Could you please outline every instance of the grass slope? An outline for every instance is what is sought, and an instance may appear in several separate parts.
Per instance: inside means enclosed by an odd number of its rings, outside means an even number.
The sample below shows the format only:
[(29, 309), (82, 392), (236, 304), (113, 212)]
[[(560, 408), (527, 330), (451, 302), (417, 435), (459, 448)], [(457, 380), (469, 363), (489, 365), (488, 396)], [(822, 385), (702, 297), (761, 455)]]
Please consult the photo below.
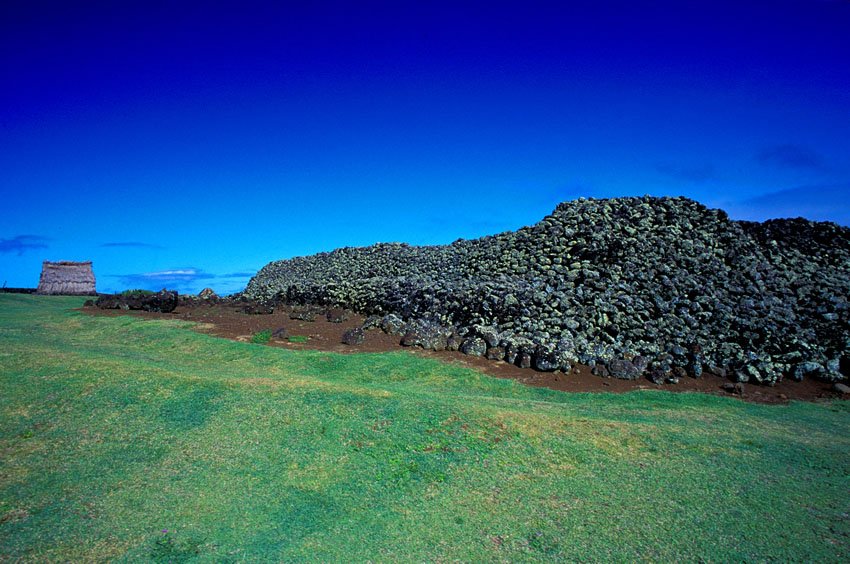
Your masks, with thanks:
[(0, 560), (154, 559), (163, 561), (318, 560), (708, 560), (720, 561), (793, 560), (846, 561), (850, 556), (850, 411), (846, 402), (763, 407), (723, 397), (647, 392), (616, 395), (568, 394), (529, 388), (405, 353), (348, 355), (285, 350), (218, 339), (189, 331), (179, 322), (89, 317), (71, 311), (82, 299), (0, 294)]

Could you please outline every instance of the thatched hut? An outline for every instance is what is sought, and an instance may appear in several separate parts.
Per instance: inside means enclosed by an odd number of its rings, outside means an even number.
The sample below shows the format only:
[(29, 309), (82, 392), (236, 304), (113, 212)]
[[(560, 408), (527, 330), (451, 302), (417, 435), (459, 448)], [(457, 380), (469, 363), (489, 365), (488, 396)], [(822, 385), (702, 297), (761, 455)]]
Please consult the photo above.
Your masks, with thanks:
[(92, 268), (92, 262), (78, 262), (64, 261), (56, 262), (44, 261), (39, 283), (36, 293), (40, 294), (63, 295), (96, 295), (95, 280)]

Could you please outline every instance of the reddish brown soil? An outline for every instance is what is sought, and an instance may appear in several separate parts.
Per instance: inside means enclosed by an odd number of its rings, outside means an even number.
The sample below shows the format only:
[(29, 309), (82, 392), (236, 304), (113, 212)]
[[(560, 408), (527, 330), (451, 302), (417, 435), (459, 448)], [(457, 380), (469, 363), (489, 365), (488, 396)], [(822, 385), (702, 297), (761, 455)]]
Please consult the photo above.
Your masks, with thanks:
[[(252, 335), (261, 331), (285, 328), (287, 336), (307, 336), (307, 343), (292, 343), (285, 339), (271, 339), (269, 346), (298, 350), (309, 349), (348, 353), (396, 351), (403, 349), (411, 353), (467, 366), (496, 377), (513, 379), (527, 385), (571, 392), (624, 392), (640, 389), (661, 389), (678, 392), (698, 392), (729, 395), (721, 386), (729, 381), (707, 373), (701, 378), (684, 378), (676, 385), (656, 385), (646, 380), (629, 381), (593, 376), (588, 366), (577, 366), (571, 374), (544, 372), (520, 368), (501, 361), (492, 361), (451, 351), (426, 351), (417, 347), (402, 347), (398, 336), (387, 335), (379, 329), (367, 330), (364, 344), (356, 346), (341, 344), (341, 336), (348, 329), (359, 326), (363, 321), (363, 317), (355, 314), (342, 323), (330, 323), (321, 314), (312, 322), (290, 319), (288, 308), (269, 315), (253, 315), (242, 313), (235, 307), (222, 305), (199, 305), (190, 307), (180, 305), (172, 314), (87, 308), (80, 310), (88, 314), (110, 316), (130, 315), (148, 319), (181, 319), (199, 323), (194, 330), (233, 340), (249, 341)], [(773, 387), (745, 384), (742, 399), (761, 403), (782, 403), (792, 400), (815, 401), (840, 397), (830, 384), (809, 379), (803, 382), (785, 381)]]

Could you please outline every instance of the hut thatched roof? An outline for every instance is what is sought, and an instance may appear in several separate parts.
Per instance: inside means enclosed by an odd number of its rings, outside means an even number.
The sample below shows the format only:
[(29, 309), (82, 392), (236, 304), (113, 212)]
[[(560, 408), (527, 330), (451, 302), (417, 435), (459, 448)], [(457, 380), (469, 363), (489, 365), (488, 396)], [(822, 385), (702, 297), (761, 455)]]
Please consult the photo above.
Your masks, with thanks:
[(96, 295), (95, 284), (95, 278), (93, 273), (91, 261), (83, 262), (60, 261), (56, 262), (44, 261), (37, 292), (38, 294), (67, 295)]

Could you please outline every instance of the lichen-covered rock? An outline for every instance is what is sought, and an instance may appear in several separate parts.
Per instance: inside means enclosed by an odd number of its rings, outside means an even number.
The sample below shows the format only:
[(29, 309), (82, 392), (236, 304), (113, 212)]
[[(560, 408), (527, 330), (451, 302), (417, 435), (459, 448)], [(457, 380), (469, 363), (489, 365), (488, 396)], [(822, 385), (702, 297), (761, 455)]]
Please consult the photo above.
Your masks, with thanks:
[(643, 372), (632, 362), (624, 359), (613, 359), (607, 366), (609, 374), (613, 377), (619, 379), (632, 380), (636, 380), (640, 378)]
[(494, 347), (498, 346), (501, 339), (498, 329), (492, 327), (481, 326), (473, 328), (476, 334), (482, 338), (486, 343), (488, 347)]
[(392, 335), (396, 335), (401, 333), (405, 324), (402, 318), (395, 314), (390, 313), (382, 318), (380, 326), (385, 333)]
[(445, 350), (448, 345), (449, 330), (439, 325), (420, 320), (406, 325), (406, 331), (401, 341), (402, 346), (418, 346), (427, 349), (437, 351)]
[(482, 356), (486, 353), (487, 347), (486, 341), (482, 338), (478, 337), (470, 337), (463, 341), (460, 347), (460, 351), (471, 356)]
[(534, 368), (541, 371), (554, 371), (560, 369), (560, 362), (556, 351), (546, 346), (538, 346), (532, 358)]
[[(599, 364), (608, 372), (612, 361), (642, 357), (649, 361), (642, 371), (656, 371), (666, 379), (683, 377), (676, 368), (698, 377), (708, 366), (714, 374), (725, 371), (744, 381), (774, 384), (786, 376), (795, 377), (799, 365), (815, 362), (825, 370), (801, 373), (830, 381), (847, 377), (850, 343), (850, 229), (829, 223), (815, 223), (800, 219), (756, 223), (731, 221), (723, 211), (709, 209), (689, 199), (644, 197), (566, 202), (533, 226), (474, 240), (460, 240), (450, 245), (421, 247), (392, 243), (340, 250), (269, 263), (250, 281), (244, 296), (258, 300), (341, 308), (382, 317), (381, 327), (390, 334), (403, 335), (408, 322), (424, 319), (456, 330), (457, 338), (483, 340), (473, 351), (504, 346), (506, 361), (529, 366), (542, 346), (541, 366), (567, 366), (572, 363)], [(532, 343), (530, 348), (520, 349), (518, 343)], [(825, 367), (838, 358), (835, 369)]]
[(366, 318), (361, 325), (361, 328), (364, 330), (379, 328), (381, 327), (381, 316), (373, 315)]
[(816, 376), (823, 375), (825, 371), (824, 367), (820, 364), (815, 362), (804, 362), (799, 364), (794, 368), (793, 375), (793, 379), (797, 381), (803, 381), (806, 376)]
[(202, 300), (208, 301), (215, 302), (219, 300), (219, 296), (210, 288), (205, 288), (198, 293), (198, 297)]

